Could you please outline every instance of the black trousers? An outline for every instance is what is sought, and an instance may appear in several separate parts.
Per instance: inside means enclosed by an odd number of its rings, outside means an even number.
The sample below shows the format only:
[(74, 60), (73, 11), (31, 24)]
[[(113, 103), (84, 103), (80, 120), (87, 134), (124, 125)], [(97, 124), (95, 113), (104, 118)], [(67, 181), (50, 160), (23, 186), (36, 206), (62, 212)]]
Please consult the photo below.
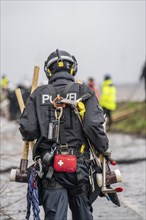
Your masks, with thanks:
[(72, 219), (75, 220), (91, 220), (93, 219), (92, 214), (92, 208), (90, 203), (86, 195), (85, 194), (73, 196), (69, 195), (69, 194), (65, 188), (61, 188), (63, 189), (45, 189), (44, 191), (43, 200), (43, 206), (45, 214), (45, 220), (67, 220), (68, 204), (68, 202), (72, 213)]
[[(89, 181), (89, 177), (88, 173), (89, 173), (87, 166), (83, 163), (78, 163), (78, 170), (80, 170), (80, 172), (75, 173), (55, 173), (54, 171), (53, 177), (50, 182), (46, 179), (45, 178), (43, 182), (42, 203), (44, 209), (45, 215), (45, 220), (67, 220), (68, 205), (68, 203), (72, 213), (72, 219), (75, 220), (91, 220), (93, 219), (92, 212), (93, 211), (92, 206), (88, 198)], [(78, 181), (78, 174), (80, 173), (83, 177), (82, 181)]]
[(44, 189), (43, 192), (43, 206), (45, 214), (45, 220), (67, 220), (68, 201), (68, 197), (66, 189), (62, 188), (63, 189)]

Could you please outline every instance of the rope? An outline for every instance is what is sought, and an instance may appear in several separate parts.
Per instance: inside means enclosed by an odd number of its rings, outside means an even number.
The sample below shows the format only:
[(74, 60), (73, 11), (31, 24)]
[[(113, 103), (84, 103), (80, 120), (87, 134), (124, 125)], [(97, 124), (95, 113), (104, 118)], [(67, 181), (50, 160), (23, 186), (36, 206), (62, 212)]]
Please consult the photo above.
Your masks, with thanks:
[(27, 210), (26, 219), (29, 220), (31, 212), (31, 207), (32, 205), (33, 215), (33, 219), (36, 220), (40, 220), (39, 214), (40, 212), (38, 196), (38, 189), (36, 179), (37, 173), (34, 167), (32, 167), (30, 172), (30, 176), (28, 181), (27, 194)]

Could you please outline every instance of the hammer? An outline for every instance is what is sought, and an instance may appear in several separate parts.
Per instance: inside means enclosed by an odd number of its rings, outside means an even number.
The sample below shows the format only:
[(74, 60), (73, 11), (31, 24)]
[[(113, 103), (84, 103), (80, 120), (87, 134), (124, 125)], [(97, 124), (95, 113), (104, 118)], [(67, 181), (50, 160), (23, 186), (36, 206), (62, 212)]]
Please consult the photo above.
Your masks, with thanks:
[[(121, 174), (119, 170), (113, 171), (111, 171), (109, 166), (108, 165), (106, 161), (106, 159), (102, 154), (102, 173), (103, 171), (102, 178), (102, 185), (101, 190), (104, 194), (109, 193), (114, 193), (116, 192), (116, 188), (107, 188), (107, 181), (110, 184), (120, 182), (122, 182), (122, 179)], [(108, 174), (107, 176), (107, 171), (109, 171), (110, 177)]]
[[(28, 173), (27, 169), (28, 163), (28, 158), (29, 146), (30, 142), (26, 141), (24, 141), (24, 145), (23, 147), (22, 154), (20, 162), (20, 167), (16, 169), (11, 169), (10, 176), (10, 181), (21, 182), (27, 182), (28, 178)], [(37, 66), (34, 67), (34, 72), (32, 81), (31, 94), (36, 88), (38, 83), (39, 67)], [(21, 113), (23, 112), (25, 106), (23, 100), (22, 96), (21, 91), (18, 87), (15, 91), (19, 105)]]

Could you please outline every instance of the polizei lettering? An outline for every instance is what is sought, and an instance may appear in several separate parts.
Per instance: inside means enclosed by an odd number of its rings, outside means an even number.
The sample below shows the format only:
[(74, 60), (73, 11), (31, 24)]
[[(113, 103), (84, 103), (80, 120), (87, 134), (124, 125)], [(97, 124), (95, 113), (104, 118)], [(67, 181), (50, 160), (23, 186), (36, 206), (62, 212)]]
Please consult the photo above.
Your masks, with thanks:
[(43, 94), (42, 97), (42, 104), (48, 104), (46, 103), (51, 102), (52, 103), (53, 102), (52, 97), (52, 96), (47, 94)]
[(68, 93), (66, 97), (66, 99), (72, 100), (75, 101), (76, 99), (76, 95), (78, 94), (74, 93)]
[[(54, 103), (53, 102), (53, 100), (52, 95), (46, 94), (42, 94), (42, 104)], [(72, 100), (75, 101), (77, 97), (77, 94), (75, 93), (68, 93), (66, 97), (66, 99)]]

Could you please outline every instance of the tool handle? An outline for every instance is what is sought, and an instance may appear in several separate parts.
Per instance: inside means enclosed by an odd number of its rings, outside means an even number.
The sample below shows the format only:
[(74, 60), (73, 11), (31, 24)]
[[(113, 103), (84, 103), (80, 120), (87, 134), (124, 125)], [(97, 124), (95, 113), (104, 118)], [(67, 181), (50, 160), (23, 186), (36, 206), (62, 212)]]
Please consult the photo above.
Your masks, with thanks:
[(22, 158), (20, 159), (27, 160), (28, 158), (29, 146), (29, 142), (27, 141), (25, 141), (24, 144), (22, 152)]
[[(37, 66), (34, 67), (34, 72), (32, 82), (31, 93), (36, 89), (38, 82), (39, 69), (41, 69)], [(21, 112), (22, 113), (25, 107), (23, 99), (21, 92), (21, 91), (19, 88), (15, 90), (15, 91), (19, 105)], [(28, 160), (29, 146), (30, 143), (27, 141), (25, 141), (24, 144), (22, 152), (22, 156), (21, 159), (24, 160)]]
[(34, 67), (34, 72), (32, 82), (31, 93), (33, 93), (33, 92), (37, 87), (38, 83), (39, 69), (41, 69), (37, 66)]
[(109, 162), (113, 165), (115, 166), (117, 163), (114, 159), (110, 157), (106, 157), (107, 162)]
[[(22, 113), (25, 107), (21, 91), (18, 87), (15, 91), (16, 96), (17, 98), (21, 113)], [(24, 144), (23, 148), (22, 153), (21, 159), (26, 160), (28, 160), (29, 144), (29, 142), (25, 141)]]
[(21, 92), (21, 91), (18, 87), (15, 91), (15, 92), (18, 102), (20, 109), (21, 113), (22, 113), (25, 107), (23, 99)]
[(106, 187), (106, 160), (104, 156), (103, 158), (102, 165), (103, 179), (103, 187)]

